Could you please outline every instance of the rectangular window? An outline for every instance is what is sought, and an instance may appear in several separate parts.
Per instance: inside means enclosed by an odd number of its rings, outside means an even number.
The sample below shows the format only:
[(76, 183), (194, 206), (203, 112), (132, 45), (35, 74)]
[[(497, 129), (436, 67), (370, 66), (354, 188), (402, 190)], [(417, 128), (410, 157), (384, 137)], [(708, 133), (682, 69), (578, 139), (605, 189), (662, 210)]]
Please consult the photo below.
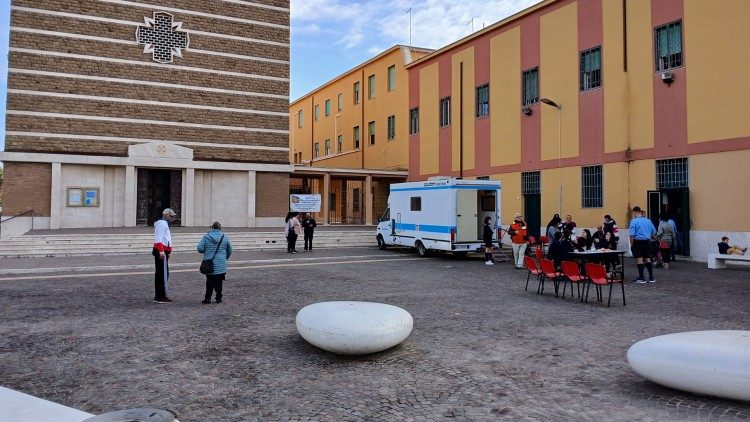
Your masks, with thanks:
[(353, 148), (357, 150), (360, 146), (360, 127), (356, 125), (353, 129)]
[(337, 138), (337, 152), (340, 153), (343, 151), (343, 135), (338, 135)]
[(522, 105), (527, 106), (535, 104), (539, 102), (538, 75), (538, 68), (535, 68), (522, 72)]
[(375, 98), (375, 94), (376, 84), (375, 75), (370, 75), (368, 78), (368, 97), (369, 99), (373, 99)]
[(540, 171), (533, 171), (531, 172), (522, 172), (521, 187), (522, 194), (527, 195), (533, 195), (540, 194)]
[(331, 154), (331, 141), (330, 139), (326, 139), (325, 142), (325, 155), (327, 156)]
[(315, 121), (319, 120), (320, 114), (320, 109), (319, 105), (315, 105), (314, 110), (314, 119)]
[(355, 82), (353, 86), (353, 100), (354, 104), (358, 104), (360, 101), (360, 82)]
[(343, 103), (343, 98), (341, 93), (339, 93), (337, 97), (337, 109), (338, 111), (342, 111)]
[(597, 47), (584, 51), (580, 53), (580, 91), (585, 91), (597, 88), (601, 86), (601, 47)]
[(598, 208), (603, 207), (603, 172), (601, 164), (593, 166), (581, 167), (581, 173), (582, 177), (581, 182), (581, 186), (582, 208)]
[(489, 85), (485, 84), (476, 88), (476, 117), (484, 117), (488, 116), (489, 112)]
[(419, 131), (419, 108), (412, 108), (410, 111), (410, 134), (417, 134)]
[(656, 160), (656, 168), (657, 188), (659, 189), (670, 188), (683, 188), (689, 186), (689, 169), (687, 156), (680, 158), (676, 158), (660, 160)]
[(656, 72), (665, 71), (669, 69), (679, 67), (683, 65), (681, 21), (677, 21), (655, 28)]
[(445, 127), (450, 125), (451, 121), (450, 109), (451, 107), (451, 97), (445, 97), (440, 100), (440, 112), (439, 121), (440, 127)]
[(388, 91), (391, 92), (395, 90), (396, 88), (396, 70), (395, 65), (393, 65), (388, 68)]
[(368, 123), (368, 127), (369, 145), (374, 145), (375, 143), (375, 132), (376, 128), (375, 123), (374, 121)]
[(410, 200), (410, 210), (413, 211), (421, 211), (421, 197), (411, 197)]
[(327, 99), (325, 102), (325, 115), (326, 117), (330, 115), (331, 111), (331, 108), (330, 99)]
[(303, 126), (303, 111), (301, 110), (299, 110), (298, 115), (298, 128), (302, 128)]
[(315, 142), (314, 145), (314, 158), (319, 158), (320, 156), (320, 147), (319, 142)]
[(395, 115), (394, 115), (387, 117), (387, 140), (391, 140), (395, 139), (395, 135), (396, 131), (395, 126)]

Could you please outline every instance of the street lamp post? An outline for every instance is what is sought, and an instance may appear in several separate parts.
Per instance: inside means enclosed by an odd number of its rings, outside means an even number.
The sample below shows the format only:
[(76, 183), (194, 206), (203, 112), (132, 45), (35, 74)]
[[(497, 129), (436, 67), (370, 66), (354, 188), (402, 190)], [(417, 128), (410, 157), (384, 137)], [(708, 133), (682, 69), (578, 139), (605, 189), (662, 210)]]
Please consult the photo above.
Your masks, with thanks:
[(561, 153), (561, 138), (562, 134), (561, 131), (562, 109), (562, 105), (555, 102), (547, 98), (542, 98), (540, 101), (545, 104), (554, 107), (558, 110), (558, 170), (560, 174), (559, 181), (558, 209), (559, 207), (558, 214), (562, 216), (562, 197), (563, 193), (562, 182), (562, 176)]

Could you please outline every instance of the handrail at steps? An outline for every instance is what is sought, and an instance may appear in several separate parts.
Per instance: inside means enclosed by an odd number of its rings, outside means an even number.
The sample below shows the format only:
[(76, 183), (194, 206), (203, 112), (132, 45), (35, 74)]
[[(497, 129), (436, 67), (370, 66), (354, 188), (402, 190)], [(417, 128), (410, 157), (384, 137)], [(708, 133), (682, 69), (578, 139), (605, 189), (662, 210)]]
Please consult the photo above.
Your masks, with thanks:
[(18, 217), (31, 213), (32, 217), (31, 222), (31, 230), (35, 229), (34, 228), (34, 221), (35, 213), (34, 209), (30, 209), (28, 210), (27, 210), (12, 216), (4, 220), (3, 221), (1, 213), (0, 215), (0, 237), (1, 239), (2, 228), (2, 224), (7, 222), (17, 217)]

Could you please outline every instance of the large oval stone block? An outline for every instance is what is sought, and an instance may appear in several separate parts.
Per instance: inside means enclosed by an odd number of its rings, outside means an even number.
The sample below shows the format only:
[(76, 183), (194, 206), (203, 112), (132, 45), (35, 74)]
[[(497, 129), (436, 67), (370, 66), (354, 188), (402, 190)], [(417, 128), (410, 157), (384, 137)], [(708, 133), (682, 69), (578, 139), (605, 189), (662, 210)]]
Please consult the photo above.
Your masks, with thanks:
[(392, 305), (368, 302), (346, 301), (335, 301), (311, 304), (300, 310), (296, 317), (296, 327), (301, 336), (310, 343), (322, 349), (339, 354), (356, 355), (367, 354), (382, 351), (397, 345), (407, 338), (413, 327), (413, 318), (408, 312), (401, 308)]
[(684, 332), (654, 337), (635, 343), (627, 352), (628, 361), (633, 370), (642, 376), (654, 382), (673, 388), (691, 392), (740, 400), (750, 400), (750, 331), (735, 330), (705, 331)]

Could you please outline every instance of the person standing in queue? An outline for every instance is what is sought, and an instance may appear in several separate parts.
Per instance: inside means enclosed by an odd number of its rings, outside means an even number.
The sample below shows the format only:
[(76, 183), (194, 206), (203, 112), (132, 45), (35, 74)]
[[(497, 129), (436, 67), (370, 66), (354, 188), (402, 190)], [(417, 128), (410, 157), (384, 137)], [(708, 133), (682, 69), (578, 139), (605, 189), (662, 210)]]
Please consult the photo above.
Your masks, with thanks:
[(168, 297), (169, 285), (169, 267), (168, 262), (172, 251), (171, 240), (170, 222), (178, 215), (170, 208), (163, 209), (163, 218), (155, 222), (154, 227), (154, 243), (152, 251), (155, 262), (155, 291), (154, 302), (161, 304), (169, 304), (174, 301)]
[(287, 241), (287, 253), (295, 254), (299, 252), (296, 249), (296, 242), (301, 231), (301, 226), (299, 221), (296, 217), (300, 214), (297, 212), (289, 212), (286, 218), (285, 234)]
[(227, 261), (232, 253), (233, 249), (229, 238), (221, 230), (221, 223), (217, 221), (211, 224), (211, 230), (203, 236), (197, 246), (197, 251), (203, 254), (203, 260), (209, 259), (213, 261), (213, 271), (206, 274), (206, 289), (203, 304), (210, 304), (212, 295), (215, 291), (215, 299), (216, 303), (222, 303), (222, 298), (223, 282), (225, 278), (227, 270)]
[(306, 213), (305, 218), (301, 221), (301, 226), (304, 232), (304, 252), (312, 252), (313, 248), (313, 239), (314, 231), (317, 226), (316, 220), (312, 217), (311, 213)]
[(519, 269), (523, 269), (523, 261), (527, 247), (528, 235), (527, 226), (520, 213), (515, 213), (514, 217), (514, 221), (509, 228), (509, 234), (511, 235), (512, 243), (512, 248), (515, 268)]
[(633, 255), (636, 259), (638, 272), (638, 278), (634, 280), (634, 283), (641, 284), (647, 283), (644, 279), (644, 267), (648, 270), (649, 276), (648, 283), (654, 283), (653, 270), (651, 259), (650, 242), (656, 233), (656, 229), (651, 221), (643, 215), (642, 209), (638, 206), (632, 208), (633, 218), (630, 223), (629, 227), (631, 250)]
[(492, 243), (494, 231), (491, 225), (492, 220), (489, 216), (484, 218), (483, 235), (483, 240), (485, 247), (485, 265), (494, 265), (494, 259), (492, 256)]

